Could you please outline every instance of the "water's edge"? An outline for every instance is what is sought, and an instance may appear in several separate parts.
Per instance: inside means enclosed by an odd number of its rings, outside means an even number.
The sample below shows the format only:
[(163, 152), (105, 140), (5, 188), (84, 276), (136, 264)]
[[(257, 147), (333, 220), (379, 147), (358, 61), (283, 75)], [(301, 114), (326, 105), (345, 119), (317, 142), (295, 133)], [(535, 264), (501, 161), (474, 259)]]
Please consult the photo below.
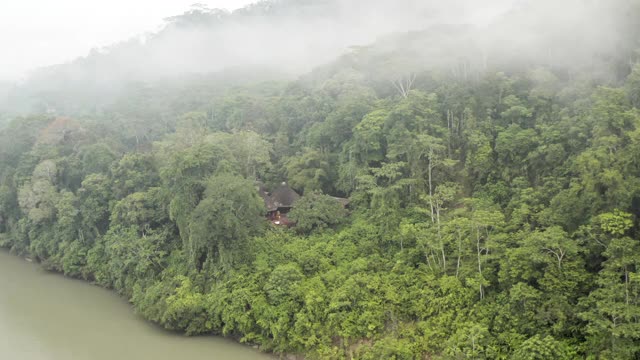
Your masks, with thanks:
[[(44, 266), (27, 255), (22, 254), (18, 254), (5, 247), (0, 247), (0, 254), (4, 254), (17, 260), (21, 260), (26, 263), (30, 263), (33, 267), (45, 273), (67, 281), (77, 282), (96, 289), (100, 289), (111, 294), (116, 298), (122, 301), (127, 307), (127, 311), (139, 321), (153, 328), (154, 332), (161, 332), (169, 336), (178, 336), (182, 335), (182, 338), (191, 339), (204, 339), (213, 342), (213, 340), (222, 340), (231, 342), (236, 346), (250, 350), (256, 351), (256, 358), (269, 358), (273, 359), (280, 358), (295, 360), (304, 359), (304, 357), (290, 354), (275, 354), (262, 351), (258, 345), (252, 344), (241, 343), (238, 337), (223, 336), (214, 334), (208, 334), (196, 336), (187, 336), (184, 332), (168, 330), (156, 323), (139, 315), (134, 309), (131, 303), (111, 289), (102, 287), (95, 283), (82, 278), (70, 277), (54, 269), (49, 269)], [(189, 344), (184, 345), (189, 347)]]

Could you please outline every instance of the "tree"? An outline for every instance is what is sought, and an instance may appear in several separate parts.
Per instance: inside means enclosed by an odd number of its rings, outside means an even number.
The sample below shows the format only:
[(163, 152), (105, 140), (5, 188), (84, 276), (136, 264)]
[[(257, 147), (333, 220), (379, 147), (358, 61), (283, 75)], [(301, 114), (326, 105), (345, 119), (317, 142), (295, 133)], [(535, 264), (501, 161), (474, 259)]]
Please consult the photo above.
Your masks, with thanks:
[(571, 352), (566, 344), (561, 343), (549, 336), (542, 338), (538, 335), (536, 335), (531, 338), (523, 342), (514, 352), (511, 359), (534, 360), (550, 360), (555, 359), (566, 360), (574, 358), (576, 354)]
[(318, 151), (313, 149), (307, 148), (304, 152), (294, 157), (289, 158), (286, 162), (286, 173), (290, 183), (293, 188), (302, 190), (305, 192), (319, 191), (327, 188), (329, 179), (329, 163), (324, 155)]
[(116, 156), (113, 150), (105, 143), (97, 143), (84, 147), (81, 151), (81, 155), (83, 171), (85, 174), (102, 173), (108, 173), (112, 163), (116, 160)]
[(169, 225), (168, 206), (168, 195), (160, 188), (152, 188), (145, 192), (134, 193), (119, 201), (113, 207), (111, 212), (110, 221), (110, 227), (119, 226), (125, 228), (136, 228), (141, 237), (153, 229), (157, 229)]
[(31, 182), (26, 183), (19, 189), (18, 196), (18, 200), (20, 207), (25, 214), (27, 214), (29, 219), (36, 224), (54, 220), (55, 214), (55, 204), (57, 196), (57, 189), (55, 185), (58, 178), (56, 162), (49, 160), (45, 160), (36, 166), (31, 177)]
[(625, 86), (628, 95), (631, 102), (636, 108), (640, 108), (640, 64), (635, 64), (631, 73), (628, 77)]
[(317, 192), (313, 192), (305, 195), (296, 201), (295, 208), (289, 213), (289, 218), (295, 222), (295, 228), (298, 232), (308, 234), (315, 231), (319, 232), (329, 228), (333, 228), (345, 222), (347, 212), (344, 207), (337, 199)]
[(79, 209), (82, 216), (82, 227), (81, 231), (85, 232), (86, 237), (92, 232), (94, 237), (102, 235), (107, 231), (109, 224), (110, 205), (112, 198), (112, 185), (107, 176), (100, 174), (91, 174), (85, 178), (78, 192), (80, 199)]
[(484, 325), (473, 323), (465, 323), (463, 324), (459, 324), (458, 329), (455, 334), (451, 337), (447, 343), (446, 354), (453, 356), (460, 356), (471, 359), (478, 359), (483, 358), (487, 348), (488, 343), (488, 339), (490, 335), (488, 330)]
[(472, 203), (473, 208), (470, 218), (473, 231), (474, 242), (478, 268), (477, 279), (477, 285), (479, 289), (479, 297), (481, 301), (485, 296), (485, 289), (487, 282), (483, 270), (483, 266), (485, 262), (485, 257), (489, 254), (491, 245), (491, 232), (504, 224), (504, 216), (501, 212), (494, 210), (492, 204), (477, 200)]
[(224, 174), (213, 176), (207, 181), (204, 198), (194, 210), (190, 218), (189, 225), (190, 233), (188, 247), (185, 249), (196, 266), (200, 267), (206, 259), (211, 259), (228, 266), (240, 258), (241, 253), (250, 237), (259, 233), (262, 226), (263, 216), (266, 212), (263, 201), (258, 195), (252, 182), (234, 175)]
[(601, 229), (605, 234), (606, 248), (603, 254), (606, 258), (596, 280), (598, 287), (590, 293), (583, 303), (585, 311), (579, 315), (588, 322), (587, 332), (590, 338), (589, 344), (592, 350), (604, 358), (632, 359), (640, 355), (640, 347), (638, 343), (640, 335), (640, 277), (637, 272), (640, 267), (640, 242), (625, 236), (633, 224), (629, 221), (630, 214), (618, 211), (614, 213), (605, 213), (600, 216)]
[(159, 185), (160, 180), (156, 164), (151, 154), (143, 153), (130, 153), (125, 155), (111, 166), (111, 176), (113, 183), (114, 198), (121, 199), (133, 193), (142, 192), (149, 188)]
[(268, 171), (272, 152), (272, 145), (261, 137), (259, 134), (252, 131), (242, 131), (232, 134), (216, 134), (215, 139), (225, 144), (232, 154), (238, 165), (238, 172), (247, 179), (256, 179)]

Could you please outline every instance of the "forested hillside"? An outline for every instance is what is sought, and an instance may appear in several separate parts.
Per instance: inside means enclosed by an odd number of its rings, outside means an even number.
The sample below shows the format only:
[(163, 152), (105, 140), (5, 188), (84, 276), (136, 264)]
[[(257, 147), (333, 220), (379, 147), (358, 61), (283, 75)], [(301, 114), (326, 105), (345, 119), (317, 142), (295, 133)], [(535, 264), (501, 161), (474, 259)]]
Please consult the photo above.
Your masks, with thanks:
[[(90, 92), (80, 93), (77, 101), (65, 90), (60, 105), (41, 102), (0, 129), (0, 246), (40, 261), (44, 267), (113, 289), (129, 300), (140, 315), (168, 329), (195, 334), (222, 334), (278, 354), (295, 354), (314, 359), (637, 359), (640, 355), (640, 87), (639, 2), (620, 0), (612, 2), (590, 2), (596, 11), (607, 5), (601, 24), (576, 22), (574, 29), (607, 29), (607, 38), (586, 40), (576, 33), (547, 37), (536, 24), (523, 41), (483, 43), (477, 39), (478, 29), (465, 26), (439, 26), (385, 36), (299, 76), (254, 67), (120, 84), (111, 101), (97, 104)], [(272, 189), (283, 181), (303, 195), (290, 216), (299, 226), (277, 227), (265, 219), (266, 208), (257, 190), (257, 180)], [(532, 9), (524, 7), (482, 32), (504, 36)], [(350, 198), (347, 211), (331, 197)], [(24, 86), (14, 90), (14, 100), (31, 90)], [(568, 24), (558, 17), (558, 29)]]

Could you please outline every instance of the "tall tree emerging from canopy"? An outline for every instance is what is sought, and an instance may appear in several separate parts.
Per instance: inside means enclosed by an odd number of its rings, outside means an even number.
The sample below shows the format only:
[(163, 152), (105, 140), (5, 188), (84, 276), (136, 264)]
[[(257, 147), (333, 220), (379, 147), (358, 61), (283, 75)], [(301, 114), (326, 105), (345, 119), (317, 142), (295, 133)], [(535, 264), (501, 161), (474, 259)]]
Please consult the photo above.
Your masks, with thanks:
[(208, 258), (229, 265), (236, 259), (235, 255), (239, 255), (250, 237), (259, 233), (263, 222), (263, 216), (266, 212), (263, 201), (259, 196), (252, 181), (243, 178), (235, 175), (224, 174), (211, 177), (207, 182), (204, 198), (193, 211), (189, 225), (190, 231), (188, 254), (198, 267)]

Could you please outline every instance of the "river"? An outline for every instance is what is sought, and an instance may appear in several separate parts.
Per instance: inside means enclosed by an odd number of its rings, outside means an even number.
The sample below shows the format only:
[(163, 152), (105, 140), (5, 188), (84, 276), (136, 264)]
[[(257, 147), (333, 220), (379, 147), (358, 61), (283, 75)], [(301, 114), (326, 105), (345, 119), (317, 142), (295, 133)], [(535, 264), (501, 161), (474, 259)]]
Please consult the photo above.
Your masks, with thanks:
[(15, 360), (221, 360), (264, 360), (272, 358), (249, 347), (218, 337), (197, 337), (191, 338), (165, 331), (135, 315), (128, 303), (111, 292), (81, 281), (69, 279), (57, 274), (46, 272), (38, 266), (0, 250), (0, 359)]

